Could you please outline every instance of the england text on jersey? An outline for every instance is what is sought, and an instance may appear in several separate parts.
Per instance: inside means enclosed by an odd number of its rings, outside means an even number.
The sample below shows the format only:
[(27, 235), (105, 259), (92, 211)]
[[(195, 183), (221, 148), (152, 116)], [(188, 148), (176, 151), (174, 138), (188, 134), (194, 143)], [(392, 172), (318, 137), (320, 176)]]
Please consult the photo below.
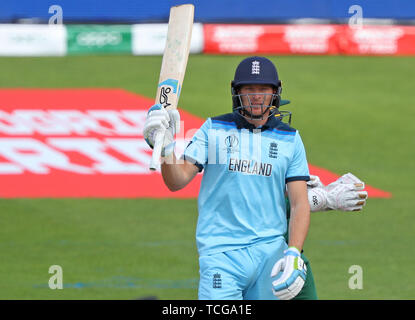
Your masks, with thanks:
[(259, 162), (252, 160), (238, 159), (234, 158), (230, 158), (229, 161), (228, 170), (231, 171), (241, 172), (242, 173), (256, 175), (267, 176), (267, 177), (271, 176), (272, 170), (272, 164)]

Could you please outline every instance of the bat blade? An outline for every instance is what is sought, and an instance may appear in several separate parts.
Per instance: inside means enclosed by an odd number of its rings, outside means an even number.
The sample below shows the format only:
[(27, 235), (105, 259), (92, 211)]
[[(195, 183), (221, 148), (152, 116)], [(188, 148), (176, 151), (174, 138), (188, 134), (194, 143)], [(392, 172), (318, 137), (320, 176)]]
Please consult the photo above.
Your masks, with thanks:
[[(160, 104), (167, 110), (176, 109), (181, 91), (187, 64), (189, 54), (195, 7), (191, 4), (186, 4), (172, 7), (170, 11), (166, 44), (163, 56), (155, 103)], [(155, 141), (150, 168), (152, 171), (156, 170), (158, 165), (164, 138), (164, 132), (157, 132), (155, 136)]]

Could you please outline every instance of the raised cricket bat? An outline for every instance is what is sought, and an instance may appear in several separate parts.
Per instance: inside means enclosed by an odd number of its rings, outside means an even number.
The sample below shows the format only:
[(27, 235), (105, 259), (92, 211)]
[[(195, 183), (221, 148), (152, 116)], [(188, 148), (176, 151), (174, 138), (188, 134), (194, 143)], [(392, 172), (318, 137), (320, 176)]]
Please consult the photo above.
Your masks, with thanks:
[[(166, 44), (163, 56), (155, 103), (160, 104), (168, 110), (177, 108), (179, 98), (188, 60), (194, 16), (194, 6), (191, 4), (185, 4), (171, 7), (170, 12)], [(155, 136), (155, 140), (150, 167), (150, 170), (156, 170), (159, 163), (164, 136), (165, 131), (158, 131)]]

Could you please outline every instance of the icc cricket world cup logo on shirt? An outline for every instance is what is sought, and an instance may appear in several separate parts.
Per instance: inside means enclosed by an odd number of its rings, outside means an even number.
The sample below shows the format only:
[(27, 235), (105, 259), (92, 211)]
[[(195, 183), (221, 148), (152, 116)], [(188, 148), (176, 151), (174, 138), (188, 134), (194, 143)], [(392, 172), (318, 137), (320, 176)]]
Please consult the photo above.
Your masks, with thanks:
[(232, 153), (237, 151), (236, 148), (238, 147), (239, 143), (239, 141), (236, 135), (233, 134), (228, 136), (225, 139), (225, 143), (226, 149), (228, 153)]

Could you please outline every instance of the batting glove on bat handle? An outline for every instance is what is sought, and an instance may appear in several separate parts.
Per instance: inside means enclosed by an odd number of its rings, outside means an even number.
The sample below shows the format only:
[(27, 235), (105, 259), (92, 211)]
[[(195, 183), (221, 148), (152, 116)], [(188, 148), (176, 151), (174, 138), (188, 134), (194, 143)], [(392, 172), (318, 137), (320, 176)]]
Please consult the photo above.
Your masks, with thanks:
[(175, 144), (174, 137), (180, 130), (180, 114), (176, 109), (167, 111), (160, 104), (156, 104), (149, 109), (143, 131), (144, 138), (147, 143), (153, 150), (153, 152), (150, 167), (151, 170), (156, 170), (159, 163), (160, 156), (165, 157), (173, 153)]
[(306, 279), (307, 269), (305, 264), (298, 249), (294, 247), (290, 247), (284, 251), (284, 257), (275, 264), (271, 272), (271, 277), (276, 277), (281, 271), (282, 273), (277, 280), (272, 281), (272, 288), (273, 294), (281, 300), (288, 300), (292, 299), (298, 295), (303, 287)]

